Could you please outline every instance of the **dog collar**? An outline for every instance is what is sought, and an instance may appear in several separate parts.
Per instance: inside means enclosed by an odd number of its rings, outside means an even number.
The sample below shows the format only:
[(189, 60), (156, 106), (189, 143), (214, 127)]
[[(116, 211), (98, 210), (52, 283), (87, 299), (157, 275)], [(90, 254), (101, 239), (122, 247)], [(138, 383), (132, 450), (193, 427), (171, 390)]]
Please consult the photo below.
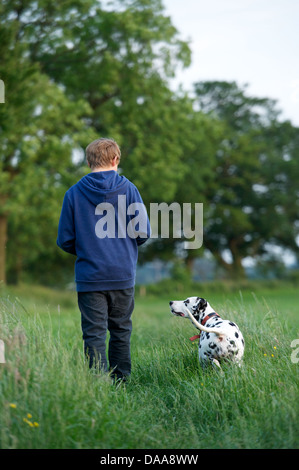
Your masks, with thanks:
[(193, 341), (200, 338), (200, 334), (194, 336), (188, 339), (191, 341)]
[(215, 313), (217, 312), (213, 312), (211, 313), (204, 317), (204, 318), (201, 323), (202, 325), (206, 325), (205, 324), (211, 317), (216, 316), (220, 317), (219, 314)]
[[(204, 317), (204, 318), (201, 323), (202, 325), (206, 325), (205, 324), (211, 317), (216, 316), (221, 317), (215, 312), (213, 312), (211, 313)], [(194, 336), (188, 339), (191, 341), (193, 341), (200, 338), (200, 334), (198, 334)]]

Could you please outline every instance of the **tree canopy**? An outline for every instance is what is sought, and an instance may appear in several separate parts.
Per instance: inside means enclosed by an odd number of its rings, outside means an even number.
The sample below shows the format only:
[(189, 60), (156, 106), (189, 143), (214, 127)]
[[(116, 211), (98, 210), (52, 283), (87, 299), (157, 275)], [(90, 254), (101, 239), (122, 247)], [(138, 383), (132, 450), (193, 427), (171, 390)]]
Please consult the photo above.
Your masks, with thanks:
[[(65, 0), (56, 4), (47, 0), (3, 0), (0, 7), (0, 78), (5, 84), (5, 103), (0, 106), (0, 279), (17, 282), (23, 271), (46, 282), (65, 280), (73, 261), (56, 249), (56, 231), (64, 192), (89, 170), (84, 163), (84, 149), (90, 141), (100, 136), (113, 137), (122, 148), (121, 171), (139, 187), (147, 207), (152, 202), (204, 203), (204, 244), (200, 250), (185, 250), (183, 257), (188, 266), (207, 249), (230, 276), (244, 275), (243, 260), (247, 257), (262, 257), (274, 245), (285, 247), (297, 254), (298, 218), (298, 129), (288, 121), (280, 122), (275, 100), (248, 96), (246, 88), (231, 82), (199, 82), (194, 85), (195, 97), (181, 90), (172, 91), (168, 80), (175, 75), (178, 66), (187, 67), (192, 59), (190, 49), (165, 13), (161, 0), (127, 0), (106, 2), (95, 0)], [(172, 237), (152, 241), (141, 254), (141, 260), (156, 258), (172, 259), (182, 255), (180, 242)]]

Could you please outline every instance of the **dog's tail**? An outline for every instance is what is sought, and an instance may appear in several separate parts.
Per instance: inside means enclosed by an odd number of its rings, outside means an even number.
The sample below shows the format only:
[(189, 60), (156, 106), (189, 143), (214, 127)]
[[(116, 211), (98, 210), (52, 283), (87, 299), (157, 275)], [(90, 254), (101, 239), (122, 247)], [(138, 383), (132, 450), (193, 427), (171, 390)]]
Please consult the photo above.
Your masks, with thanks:
[(191, 320), (194, 325), (199, 329), (205, 332), (211, 333), (215, 333), (219, 338), (221, 341), (225, 335), (226, 337), (226, 333), (221, 331), (221, 329), (215, 328), (209, 328), (202, 325), (196, 320), (188, 308), (187, 309), (188, 313)]

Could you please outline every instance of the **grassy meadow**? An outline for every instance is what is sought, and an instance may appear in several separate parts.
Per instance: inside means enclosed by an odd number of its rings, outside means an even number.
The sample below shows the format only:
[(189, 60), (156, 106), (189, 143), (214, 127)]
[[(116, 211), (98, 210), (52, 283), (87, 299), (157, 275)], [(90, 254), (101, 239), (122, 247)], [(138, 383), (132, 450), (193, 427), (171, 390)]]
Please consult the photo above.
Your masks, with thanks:
[[(211, 284), (206, 286), (202, 292), (174, 288), (172, 294), (154, 295), (150, 290), (142, 297), (136, 289), (136, 306), (133, 314), (132, 355), (132, 377), (125, 386), (114, 387), (107, 377), (88, 370), (84, 361), (79, 313), (74, 292), (58, 291), (36, 286), (2, 287), (0, 291), (0, 339), (4, 340), (6, 348), (6, 364), (0, 364), (0, 448), (5, 449), (217, 449), (254, 449), (299, 448), (298, 391), (298, 379), (299, 363), (290, 359), (297, 354), (290, 345), (299, 335), (298, 289), (291, 286), (258, 285), (254, 291), (249, 288), (239, 290)], [(204, 371), (198, 366), (197, 342), (191, 343), (188, 338), (196, 333), (190, 321), (170, 315), (168, 300), (181, 299), (192, 295), (200, 295), (206, 298), (220, 315), (238, 323), (245, 338), (244, 367), (224, 366), (222, 374), (213, 369)]]

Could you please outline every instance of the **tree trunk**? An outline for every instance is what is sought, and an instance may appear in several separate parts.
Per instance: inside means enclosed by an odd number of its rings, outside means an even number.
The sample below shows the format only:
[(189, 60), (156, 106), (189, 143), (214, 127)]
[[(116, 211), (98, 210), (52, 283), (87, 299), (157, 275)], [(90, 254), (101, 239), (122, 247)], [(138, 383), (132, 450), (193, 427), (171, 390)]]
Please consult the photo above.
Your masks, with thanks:
[(186, 263), (186, 267), (191, 277), (192, 277), (193, 273), (194, 265), (195, 258), (187, 256), (185, 263)]
[(228, 277), (232, 279), (243, 279), (246, 277), (244, 268), (242, 264), (242, 259), (239, 253), (237, 244), (235, 239), (229, 242), (229, 248), (232, 256), (233, 262), (229, 263), (224, 260), (220, 252), (215, 249), (212, 242), (205, 240), (205, 245), (208, 250), (212, 253), (216, 261), (220, 267), (224, 268), (225, 271)]
[(246, 277), (245, 271), (243, 266), (241, 262), (242, 261), (241, 257), (233, 257), (233, 260), (231, 274), (233, 279), (245, 279)]
[(222, 267), (228, 273), (230, 273), (232, 268), (232, 265), (226, 262), (221, 255), (221, 253), (216, 250), (214, 245), (213, 242), (208, 241), (210, 240), (205, 239), (205, 247), (211, 252), (215, 259), (219, 267)]
[(23, 261), (22, 257), (20, 253), (16, 253), (14, 257), (15, 261), (14, 265), (10, 267), (11, 268), (6, 271), (6, 282), (9, 284), (14, 285), (18, 285), (21, 277), (22, 269), (23, 265)]
[(6, 283), (6, 251), (7, 231), (7, 216), (5, 215), (0, 215), (0, 283)]
[(231, 239), (229, 245), (233, 260), (232, 265), (232, 270), (231, 272), (232, 278), (237, 279), (243, 279), (246, 277), (244, 268), (242, 264), (242, 258), (240, 255), (238, 245), (238, 240), (236, 239)]

